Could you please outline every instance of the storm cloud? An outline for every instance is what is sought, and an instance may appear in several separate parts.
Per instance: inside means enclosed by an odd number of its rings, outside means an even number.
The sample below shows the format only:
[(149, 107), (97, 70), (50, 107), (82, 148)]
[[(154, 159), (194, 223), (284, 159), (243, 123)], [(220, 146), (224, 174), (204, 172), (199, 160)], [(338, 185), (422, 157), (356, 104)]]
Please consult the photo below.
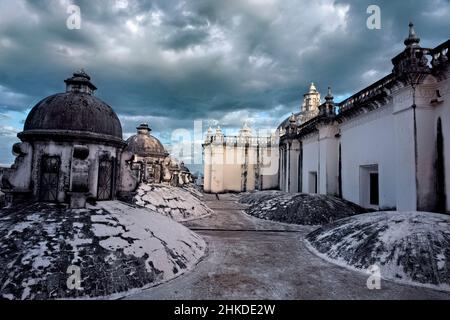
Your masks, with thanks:
[[(322, 94), (331, 85), (337, 100), (355, 92), (390, 72), (392, 68), (390, 59), (402, 50), (408, 22), (414, 21), (423, 46), (433, 47), (449, 38), (450, 22), (450, 2), (442, 0), (363, 1), (325, 0), (314, 1), (292, 0), (205, 0), (180, 1), (168, 0), (142, 1), (132, 0), (66, 1), (0, 0), (0, 163), (10, 162), (11, 133), (19, 131), (28, 110), (43, 97), (64, 90), (64, 80), (75, 70), (82, 68), (88, 72), (99, 89), (95, 94), (111, 105), (120, 116), (126, 135), (133, 133), (138, 122), (147, 121), (163, 141), (170, 142), (170, 132), (178, 127), (192, 130), (194, 120), (203, 120), (205, 125), (218, 123), (232, 131), (239, 127), (244, 120), (250, 120), (257, 127), (273, 127), (291, 112), (298, 111), (303, 95), (310, 82), (315, 82)], [(382, 30), (370, 30), (366, 27), (367, 7), (373, 3), (381, 7)], [(82, 21), (80, 30), (70, 30), (66, 27), (67, 7), (71, 4), (79, 5)]]

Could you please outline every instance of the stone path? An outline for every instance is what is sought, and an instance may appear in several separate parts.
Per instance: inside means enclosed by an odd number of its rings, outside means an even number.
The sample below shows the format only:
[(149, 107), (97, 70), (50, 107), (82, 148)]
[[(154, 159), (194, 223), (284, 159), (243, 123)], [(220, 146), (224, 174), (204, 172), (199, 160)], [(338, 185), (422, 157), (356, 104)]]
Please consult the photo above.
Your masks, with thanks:
[(184, 224), (204, 237), (209, 246), (209, 252), (193, 271), (169, 282), (127, 297), (131, 299), (307, 299), (450, 299), (450, 293), (423, 288), (404, 285), (382, 280), (382, 290), (369, 290), (366, 286), (367, 275), (349, 270), (335, 265), (321, 259), (310, 252), (302, 239), (314, 228), (284, 224), (261, 220), (244, 214), (242, 205), (235, 202), (236, 195), (205, 195), (205, 203), (215, 211), (211, 216)]

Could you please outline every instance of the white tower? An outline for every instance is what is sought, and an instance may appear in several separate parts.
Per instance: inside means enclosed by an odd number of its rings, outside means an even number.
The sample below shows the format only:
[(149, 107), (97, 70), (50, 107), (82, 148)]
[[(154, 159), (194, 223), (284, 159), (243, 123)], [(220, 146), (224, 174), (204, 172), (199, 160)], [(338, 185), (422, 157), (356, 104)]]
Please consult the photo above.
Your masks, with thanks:
[(304, 99), (303, 103), (301, 107), (301, 110), (299, 118), (301, 123), (304, 123), (318, 115), (319, 111), (318, 107), (320, 106), (321, 102), (320, 94), (314, 84), (315, 83), (311, 83), (310, 88), (308, 93), (304, 94)]

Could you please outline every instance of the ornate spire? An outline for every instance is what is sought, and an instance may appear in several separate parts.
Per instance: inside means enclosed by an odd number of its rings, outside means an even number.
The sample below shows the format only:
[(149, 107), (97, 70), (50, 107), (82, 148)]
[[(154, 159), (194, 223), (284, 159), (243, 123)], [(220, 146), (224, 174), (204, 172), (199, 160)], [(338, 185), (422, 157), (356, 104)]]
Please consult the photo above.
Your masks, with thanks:
[(300, 115), (297, 117), (301, 124), (313, 118), (318, 114), (318, 108), (321, 102), (320, 94), (317, 89), (314, 83), (311, 83), (310, 86), (309, 91), (302, 96), (304, 96), (303, 103), (302, 103)]
[(335, 107), (333, 94), (332, 93), (331, 87), (328, 87), (328, 92), (326, 97), (325, 98), (326, 101), (324, 105), (323, 106), (324, 110), (323, 108), (321, 111), (322, 114), (326, 114), (328, 116), (334, 116), (336, 113)]
[(213, 135), (213, 131), (210, 125), (209, 128), (208, 128), (205, 141), (208, 143), (209, 141), (210, 143)]
[(297, 120), (293, 112), (289, 118), (289, 122), (292, 123), (298, 122), (297, 121)]
[(403, 52), (392, 59), (392, 62), (394, 66), (393, 72), (399, 77), (400, 77), (410, 85), (420, 83), (431, 71), (427, 57), (427, 50), (419, 47), (420, 39), (416, 34), (414, 29), (414, 25), (410, 22), (409, 27), (409, 36), (404, 42), (406, 46)]
[(328, 87), (328, 92), (326, 97), (325, 98), (326, 102), (331, 103), (329, 102), (333, 102), (334, 98), (332, 94), (331, 87)]
[(224, 136), (224, 135), (220, 127), (221, 126), (217, 126), (215, 134), (213, 138), (214, 141), (216, 141), (216, 143), (220, 143), (223, 142)]
[(414, 25), (411, 21), (409, 24), (409, 35), (407, 39), (405, 39), (404, 44), (408, 47), (412, 47), (419, 46), (420, 40), (420, 39), (416, 34), (415, 30), (414, 29)]
[(89, 80), (91, 80), (90, 76), (87, 74), (83, 68), (80, 69), (80, 70), (74, 73), (74, 76), (77, 76), (87, 78)]
[(248, 122), (246, 121), (244, 121), (243, 125), (239, 132), (239, 136), (244, 137), (252, 136), (252, 131), (250, 127), (248, 126)]

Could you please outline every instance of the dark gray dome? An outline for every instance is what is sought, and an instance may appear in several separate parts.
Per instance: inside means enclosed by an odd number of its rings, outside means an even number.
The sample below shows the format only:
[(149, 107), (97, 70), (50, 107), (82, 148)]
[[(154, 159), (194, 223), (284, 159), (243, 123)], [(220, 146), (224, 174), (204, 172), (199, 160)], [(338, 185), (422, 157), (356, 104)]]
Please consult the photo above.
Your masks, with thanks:
[(67, 87), (66, 92), (53, 95), (42, 100), (34, 106), (28, 115), (24, 125), (24, 131), (19, 135), (23, 137), (41, 134), (49, 136), (55, 135), (69, 137), (73, 136), (98, 138), (107, 139), (122, 140), (122, 129), (121, 124), (116, 114), (111, 107), (101, 100), (92, 95), (96, 88), (90, 81), (90, 77), (83, 71), (73, 73), (73, 77), (65, 80)]
[(138, 134), (132, 136), (126, 141), (127, 145), (125, 150), (139, 156), (144, 157), (164, 157), (168, 156), (168, 154), (161, 142), (156, 138), (150, 134), (150, 129), (147, 124), (142, 124), (137, 128)]
[(290, 124), (290, 120), (293, 115), (296, 119), (298, 119), (301, 113), (299, 111), (298, 113), (294, 113), (294, 114), (288, 117), (284, 120), (281, 123), (277, 128), (277, 130), (284, 129)]
[(32, 130), (47, 130), (78, 131), (113, 136), (117, 138), (122, 138), (122, 129), (121, 124), (116, 114), (111, 107), (99, 99), (87, 93), (70, 92), (53, 95), (48, 97), (39, 102), (29, 113), (24, 126), (24, 132)]

